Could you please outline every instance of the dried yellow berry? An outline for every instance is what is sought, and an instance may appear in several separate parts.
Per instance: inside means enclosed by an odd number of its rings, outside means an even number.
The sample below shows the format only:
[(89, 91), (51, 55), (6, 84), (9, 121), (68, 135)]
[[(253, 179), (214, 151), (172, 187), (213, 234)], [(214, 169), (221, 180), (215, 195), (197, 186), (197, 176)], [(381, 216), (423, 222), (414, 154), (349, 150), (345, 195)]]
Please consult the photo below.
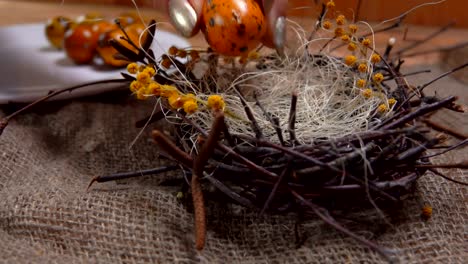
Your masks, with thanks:
[(380, 62), (381, 60), (381, 59), (380, 55), (374, 53), (371, 57), (371, 59), (370, 59), (372, 63), (375, 63), (373, 64)]
[(174, 109), (178, 109), (183, 107), (184, 103), (183, 97), (177, 94), (175, 95), (173, 95), (168, 98), (168, 102), (170, 106)]
[(389, 98), (391, 99), (388, 99), (388, 103), (390, 107), (391, 107), (396, 104), (397, 100), (393, 98)]
[(161, 90), (160, 95), (161, 97), (165, 97), (167, 98), (175, 96), (179, 96), (179, 92), (178, 91), (175, 87), (168, 85), (162, 85), (160, 89)]
[(149, 73), (144, 70), (143, 71), (137, 74), (137, 81), (142, 82), (144, 84), (149, 83), (149, 82), (151, 79), (150, 75), (149, 74)]
[(143, 72), (147, 73), (150, 77), (152, 77), (156, 74), (156, 70), (151, 66), (147, 66)]
[(350, 32), (352, 33), (356, 33), (358, 29), (358, 26), (355, 24), (350, 24), (348, 27)]
[(145, 89), (139, 89), (136, 93), (136, 95), (137, 99), (142, 100), (146, 100), (148, 97), (145, 92)]
[(194, 100), (186, 100), (183, 105), (183, 107), (184, 111), (188, 114), (192, 114), (196, 112), (198, 109), (198, 105), (196, 101)]
[(349, 49), (347, 50), (354, 51), (357, 49), (357, 45), (356, 44), (352, 42), (353, 43), (349, 43), (347, 48)]
[(345, 24), (345, 20), (346, 20), (344, 15), (340, 15), (336, 17), (336, 21), (337, 25), (341, 26)]
[(336, 7), (334, 6), (336, 6), (334, 1), (330, 0), (326, 3), (326, 7), (329, 9), (332, 9)]
[(192, 60), (196, 60), (200, 58), (199, 52), (195, 50), (191, 50), (189, 53), (189, 54), (192, 59)]
[(134, 81), (132, 81), (130, 85), (130, 90), (134, 93), (138, 91), (139, 90), (144, 87), (144, 84), (136, 80)]
[(171, 67), (172, 63), (170, 59), (168, 58), (164, 59), (162, 59), (161, 62), (161, 66), (167, 69), (169, 69)]
[(372, 43), (370, 39), (368, 38), (366, 38), (362, 40), (361, 44), (366, 47), (369, 47), (371, 44)]
[(373, 94), (373, 91), (372, 90), (368, 88), (369, 89), (366, 89), (362, 90), (362, 95), (366, 98), (371, 98)]
[(322, 26), (323, 28), (328, 30), (331, 29), (332, 25), (330, 21), (324, 21), (322, 24)]
[(153, 82), (149, 84), (146, 89), (146, 93), (150, 95), (160, 96), (161, 92), (161, 85), (159, 83)]
[(127, 65), (127, 71), (131, 74), (136, 74), (138, 71), (138, 64), (136, 63), (131, 63)]
[(341, 37), (344, 33), (344, 32), (343, 28), (337, 27), (339, 28), (336, 28), (334, 32), (336, 37)]
[(381, 113), (385, 113), (388, 109), (388, 106), (385, 104), (380, 104), (377, 109), (377, 112)]
[(139, 65), (138, 70), (140, 72), (144, 71), (146, 68), (146, 66), (144, 65)]
[(351, 66), (352, 66), (357, 60), (356, 56), (352, 55), (348, 55), (346, 56), (344, 61), (346, 65)]
[(349, 42), (350, 40), (350, 39), (349, 35), (345, 34), (341, 36), (341, 40), (345, 42)]
[(362, 79), (358, 79), (356, 83), (357, 87), (361, 88), (365, 87), (366, 83), (367, 83), (366, 80)]
[(208, 98), (207, 102), (207, 106), (212, 109), (215, 110), (223, 110), (225, 106), (225, 103), (223, 98), (219, 95), (210, 95)]
[(427, 220), (431, 217), (433, 212), (433, 208), (430, 206), (428, 205), (423, 207), (421, 213), (421, 217), (426, 220)]
[(362, 73), (366, 73), (367, 71), (367, 65), (364, 63), (360, 63), (358, 66), (358, 71)]
[(172, 56), (175, 56), (179, 50), (177, 47), (173, 46), (171, 46), (168, 50), (168, 54)]
[(260, 54), (258, 52), (254, 51), (250, 52), (248, 55), (248, 59), (251, 60), (255, 60), (259, 58), (260, 56)]
[(179, 49), (176, 55), (177, 56), (181, 58), (186, 58), (187, 56), (187, 51), (182, 49)]
[(379, 83), (381, 83), (383, 81), (384, 77), (382, 73), (376, 73), (373, 77), (374, 82)]

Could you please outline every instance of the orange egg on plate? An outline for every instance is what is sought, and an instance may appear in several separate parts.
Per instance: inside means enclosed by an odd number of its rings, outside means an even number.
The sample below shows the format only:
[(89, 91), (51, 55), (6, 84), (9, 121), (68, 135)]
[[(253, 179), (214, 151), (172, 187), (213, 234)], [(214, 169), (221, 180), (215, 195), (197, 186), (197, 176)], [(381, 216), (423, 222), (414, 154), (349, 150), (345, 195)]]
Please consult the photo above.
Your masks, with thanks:
[(72, 26), (73, 22), (68, 18), (61, 16), (57, 16), (47, 22), (45, 30), (46, 36), (50, 44), (56, 48), (61, 49), (63, 48), (63, 43), (65, 32)]
[(64, 40), (64, 48), (66, 53), (68, 57), (78, 64), (84, 64), (89, 63), (92, 61), (96, 51), (98, 39), (98, 33), (93, 30), (93, 25), (85, 23), (86, 24), (80, 24), (69, 30), (65, 33)]

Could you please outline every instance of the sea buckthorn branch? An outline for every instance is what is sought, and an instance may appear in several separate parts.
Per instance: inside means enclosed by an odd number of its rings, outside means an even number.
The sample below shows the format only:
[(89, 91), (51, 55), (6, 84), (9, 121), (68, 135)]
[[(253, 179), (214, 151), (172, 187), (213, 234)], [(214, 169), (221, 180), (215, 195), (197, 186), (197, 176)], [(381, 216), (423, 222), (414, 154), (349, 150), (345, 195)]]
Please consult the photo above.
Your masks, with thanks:
[[(370, 39), (356, 36), (359, 27), (355, 24), (348, 24), (346, 18), (342, 13), (335, 16), (333, 23), (329, 20), (325, 20), (322, 24), (322, 28), (328, 31), (333, 31), (334, 35), (322, 48), (321, 50), (337, 37), (339, 37), (342, 41), (348, 45), (348, 50), (352, 53), (344, 57), (344, 64), (356, 70), (358, 78), (355, 83), (356, 87), (362, 90), (362, 97), (369, 99), (377, 95), (383, 101), (377, 106), (376, 113), (383, 114), (390, 109), (387, 97), (385, 95), (383, 87), (386, 86), (383, 82), (384, 78), (383, 74), (373, 70), (374, 66), (380, 63), (382, 60), (381, 56), (375, 52), (371, 46), (372, 42)], [(335, 7), (334, 1), (330, 1), (326, 4), (331, 8)], [(366, 57), (369, 50), (373, 50), (369, 58), (363, 59)], [(373, 88), (374, 87), (378, 91), (374, 93)], [(359, 57), (355, 54), (358, 52)]]

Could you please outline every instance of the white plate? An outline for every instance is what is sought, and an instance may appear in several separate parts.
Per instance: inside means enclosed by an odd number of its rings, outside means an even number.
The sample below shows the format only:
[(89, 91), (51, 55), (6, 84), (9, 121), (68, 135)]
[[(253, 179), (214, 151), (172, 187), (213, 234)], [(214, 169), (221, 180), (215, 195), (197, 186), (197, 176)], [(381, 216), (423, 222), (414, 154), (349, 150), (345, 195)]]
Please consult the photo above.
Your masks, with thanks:
[[(120, 78), (120, 73), (126, 69), (108, 69), (104, 70), (92, 65), (77, 65), (67, 58), (64, 51), (54, 49), (47, 41), (44, 31), (45, 24), (27, 24), (0, 28), (0, 56), (1, 60), (0, 69), (0, 104), (15, 102), (30, 102), (46, 95), (51, 91), (83, 83), (105, 79)], [(168, 32), (158, 30), (152, 48), (157, 58), (172, 45), (179, 47), (188, 47), (189, 43), (183, 38)], [(122, 87), (118, 84), (108, 84), (106, 85), (99, 85), (63, 94), (54, 99), (64, 99), (100, 93), (105, 91)]]

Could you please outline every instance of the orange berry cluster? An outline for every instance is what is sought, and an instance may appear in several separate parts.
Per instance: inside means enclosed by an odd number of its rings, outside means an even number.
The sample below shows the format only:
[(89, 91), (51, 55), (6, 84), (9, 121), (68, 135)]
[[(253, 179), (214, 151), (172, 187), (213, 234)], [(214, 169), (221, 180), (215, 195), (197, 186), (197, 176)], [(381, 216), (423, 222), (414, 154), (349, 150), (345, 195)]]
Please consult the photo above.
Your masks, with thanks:
[(185, 94), (180, 91), (173, 85), (163, 85), (156, 82), (153, 78), (156, 73), (156, 71), (154, 67), (150, 65), (145, 66), (140, 64), (140, 66), (136, 63), (130, 63), (127, 67), (127, 71), (131, 74), (136, 75), (136, 79), (130, 85), (130, 89), (136, 96), (139, 100), (144, 100), (155, 96), (166, 100), (171, 108), (175, 110), (182, 109), (188, 114), (192, 114), (199, 110), (199, 103), (205, 105), (210, 109), (217, 111), (224, 111), (225, 105), (224, 99), (219, 95), (210, 95), (206, 102), (198, 98), (193, 94), (189, 93)]
[[(190, 58), (190, 62), (195, 62), (199, 60), (200, 59), (200, 55), (199, 51), (195, 50), (187, 50), (178, 48), (174, 46), (171, 46), (168, 50), (167, 54), (164, 54), (161, 59), (160, 63), (162, 68), (169, 69), (173, 64), (173, 59), (175, 58), (186, 59)], [(189, 65), (189, 63), (186, 64)]]

